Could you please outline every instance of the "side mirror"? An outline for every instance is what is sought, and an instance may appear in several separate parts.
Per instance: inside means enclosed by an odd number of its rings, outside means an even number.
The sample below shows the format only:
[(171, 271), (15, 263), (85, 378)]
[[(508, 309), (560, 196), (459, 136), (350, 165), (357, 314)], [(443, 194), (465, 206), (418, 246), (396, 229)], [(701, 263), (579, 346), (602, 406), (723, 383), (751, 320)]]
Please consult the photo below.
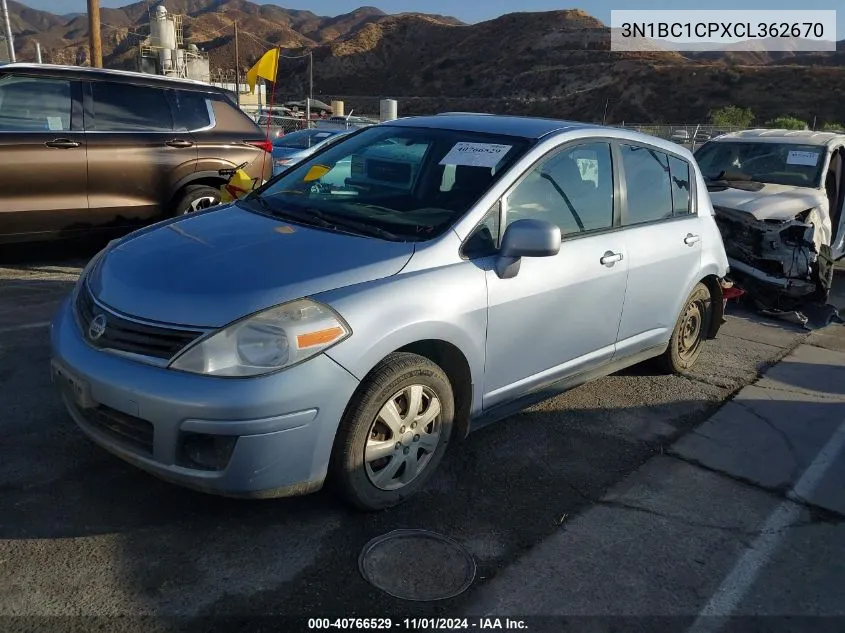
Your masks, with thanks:
[(495, 266), (496, 273), (502, 279), (508, 279), (516, 276), (519, 271), (522, 257), (545, 257), (557, 255), (561, 246), (561, 232), (558, 226), (546, 221), (533, 219), (524, 219), (516, 221), (507, 227), (504, 235)]

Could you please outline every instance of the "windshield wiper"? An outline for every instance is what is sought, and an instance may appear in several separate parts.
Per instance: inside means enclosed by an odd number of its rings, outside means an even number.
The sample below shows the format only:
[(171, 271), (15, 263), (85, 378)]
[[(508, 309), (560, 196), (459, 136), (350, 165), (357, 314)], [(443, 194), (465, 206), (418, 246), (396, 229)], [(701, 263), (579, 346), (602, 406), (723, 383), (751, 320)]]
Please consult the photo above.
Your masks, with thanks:
[(329, 215), (317, 209), (309, 207), (306, 210), (309, 216), (313, 216), (326, 226), (332, 226), (335, 228), (345, 228), (361, 234), (379, 237), (393, 241), (399, 241), (399, 236), (380, 227), (357, 221), (342, 215)]
[(254, 196), (244, 199), (248, 202), (256, 202), (262, 209), (272, 216), (296, 222), (305, 225), (318, 226), (331, 229), (336, 229), (335, 223), (328, 221), (323, 215), (311, 212), (307, 214), (299, 212), (293, 212), (289, 208), (285, 209), (275, 207), (262, 197), (258, 196)]
[(720, 187), (731, 188), (750, 191), (757, 191), (765, 186), (765, 183), (759, 181), (753, 180), (750, 175), (739, 172), (722, 171), (716, 177), (705, 176), (706, 185), (709, 187)]
[(257, 196), (248, 199), (252, 201), (256, 201), (268, 214), (308, 226), (314, 226), (340, 232), (345, 232), (362, 235), (379, 237), (391, 241), (400, 241), (400, 236), (379, 227), (359, 222), (343, 216), (334, 215), (325, 213), (318, 209), (311, 207), (298, 208), (294, 212), (290, 207), (282, 209), (273, 206), (261, 197)]

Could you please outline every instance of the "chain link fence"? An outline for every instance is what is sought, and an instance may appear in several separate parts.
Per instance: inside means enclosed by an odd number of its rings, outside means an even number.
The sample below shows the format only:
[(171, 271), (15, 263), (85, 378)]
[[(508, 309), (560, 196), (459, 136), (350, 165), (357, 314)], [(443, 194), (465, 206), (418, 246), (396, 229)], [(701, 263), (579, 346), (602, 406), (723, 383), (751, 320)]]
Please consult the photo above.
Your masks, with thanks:
[[(750, 128), (734, 126), (718, 126), (706, 123), (652, 124), (623, 122), (607, 124), (613, 127), (628, 129), (675, 142), (693, 151), (703, 143), (717, 136)], [(379, 115), (358, 115), (363, 112), (378, 112), (380, 97), (372, 97), (332, 95), (321, 95), (321, 99), (327, 102), (336, 99), (344, 102), (346, 113), (354, 112), (356, 118), (361, 117), (371, 123), (378, 123)], [(305, 121), (304, 113), (294, 113), (298, 116), (290, 116), (288, 112), (283, 113), (275, 112), (270, 120), (271, 137), (315, 126), (320, 119), (312, 119), (310, 125)], [(413, 106), (415, 97), (397, 98), (400, 117), (412, 115), (403, 111), (403, 105), (415, 115), (428, 114), (436, 114), (436, 111), (424, 112)], [(262, 128), (267, 127), (268, 115), (266, 111), (260, 113), (259, 108), (243, 107), (245, 111), (257, 121)]]
[(633, 124), (624, 123), (612, 126), (631, 130), (672, 141), (693, 150), (710, 139), (720, 135), (749, 128), (725, 126), (716, 126), (709, 124), (677, 124), (673, 125), (665, 124)]

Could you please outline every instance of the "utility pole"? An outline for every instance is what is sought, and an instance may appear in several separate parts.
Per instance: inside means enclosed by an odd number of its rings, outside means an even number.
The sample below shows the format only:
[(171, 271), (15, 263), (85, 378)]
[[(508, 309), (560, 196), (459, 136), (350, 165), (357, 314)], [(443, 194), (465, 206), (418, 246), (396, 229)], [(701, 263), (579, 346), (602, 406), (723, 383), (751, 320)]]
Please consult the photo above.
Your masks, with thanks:
[(38, 64), (43, 64), (42, 59), (41, 48), (40, 43), (36, 41), (35, 43), (36, 47), (36, 59)]
[(103, 61), (101, 35), (100, 16), (100, 9), (99, 0), (87, 0), (89, 29), (90, 62), (92, 67), (99, 68), (103, 68)]
[(9, 62), (16, 62), (13, 36), (11, 28), (9, 13), (6, 0), (0, 0), (0, 8), (2, 10), (5, 34), (8, 50)]
[(308, 96), (306, 99), (306, 128), (311, 128), (311, 101), (313, 98), (313, 52), (309, 50), (309, 91)]
[(239, 107), (241, 103), (240, 86), (240, 73), (239, 52), (238, 29), (238, 25), (237, 21), (234, 21), (234, 36), (235, 58), (235, 90), (237, 98), (237, 103)]

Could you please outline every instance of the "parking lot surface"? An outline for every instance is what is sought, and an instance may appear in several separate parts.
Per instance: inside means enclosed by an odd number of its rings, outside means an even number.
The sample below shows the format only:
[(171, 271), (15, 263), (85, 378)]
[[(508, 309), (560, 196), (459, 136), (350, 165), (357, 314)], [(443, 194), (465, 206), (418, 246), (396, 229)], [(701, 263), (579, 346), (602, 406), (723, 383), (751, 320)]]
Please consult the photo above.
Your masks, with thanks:
[[(0, 486), (0, 616), (175, 616), (188, 625), (205, 615), (249, 617), (271, 614), (325, 617), (482, 614), (647, 615), (685, 616), (684, 627), (725, 589), (732, 567), (759, 544), (760, 527), (777, 511), (795, 513), (802, 528), (789, 531), (733, 607), (742, 613), (845, 615), (845, 551), (840, 498), (845, 471), (838, 460), (813, 489), (813, 496), (780, 510), (845, 417), (845, 370), (836, 365), (845, 355), (845, 335), (840, 324), (813, 333), (731, 308), (719, 338), (708, 345), (692, 377), (659, 376), (639, 367), (590, 383), (482, 430), (450, 449), (442, 468), (423, 492), (397, 509), (366, 515), (345, 508), (328, 490), (303, 498), (243, 502), (204, 495), (166, 484), (118, 460), (89, 442), (70, 420), (50, 382), (47, 320), (70, 290), (90, 251), (0, 263), (0, 432), (3, 436)], [(454, 599), (425, 603), (394, 599), (363, 580), (357, 558), (368, 540), (395, 529), (420, 528), (451, 537), (466, 547), (478, 564), (473, 586)], [(789, 406), (794, 425), (767, 433), (765, 419)], [(39, 619), (8, 618), (3, 629), (35, 627)], [(782, 371), (744, 390), (785, 357)], [(419, 561), (431, 584), (442, 582), (437, 570)], [(813, 433), (798, 423), (808, 412), (812, 405)], [(796, 376), (827, 376), (827, 381), (803, 383)], [(751, 420), (737, 432), (739, 413)], [(845, 278), (840, 272), (835, 283), (843, 289)], [(711, 419), (728, 398), (733, 401)], [(834, 301), (845, 308), (842, 292)]]

